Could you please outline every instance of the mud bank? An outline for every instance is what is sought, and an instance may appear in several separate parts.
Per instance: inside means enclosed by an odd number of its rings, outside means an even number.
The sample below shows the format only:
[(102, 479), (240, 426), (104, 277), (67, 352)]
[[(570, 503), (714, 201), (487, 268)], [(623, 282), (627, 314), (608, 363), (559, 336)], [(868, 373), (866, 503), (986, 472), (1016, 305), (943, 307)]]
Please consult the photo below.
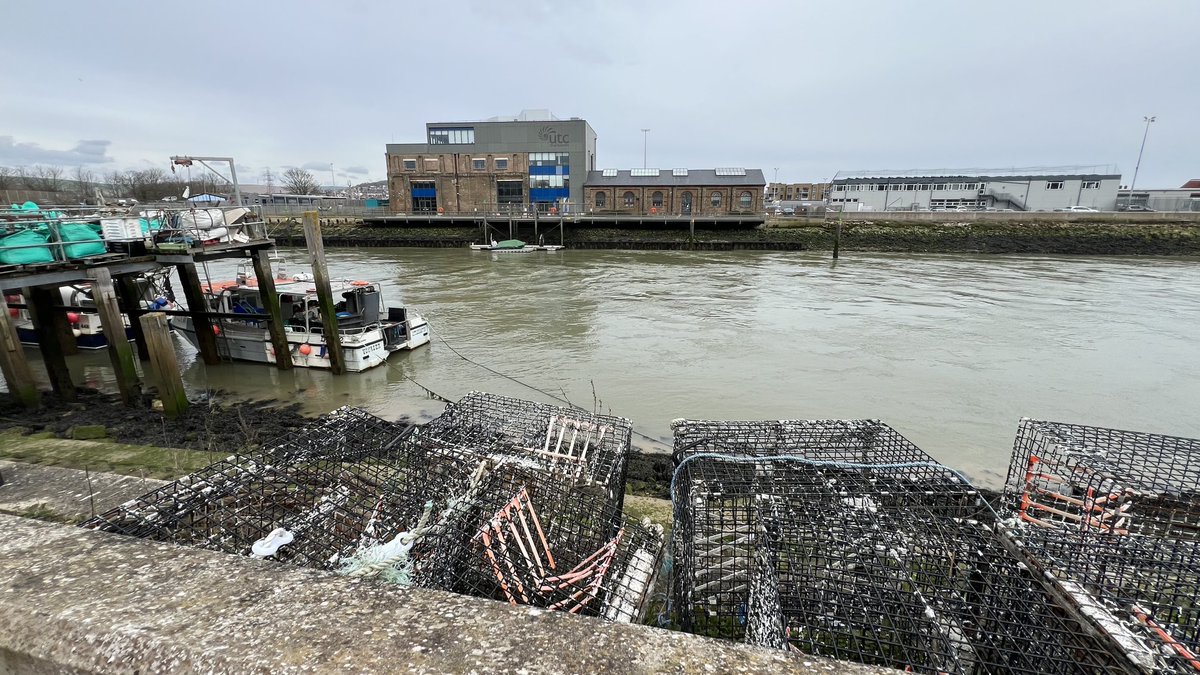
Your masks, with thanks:
[[(1101, 222), (990, 221), (986, 222), (914, 222), (850, 219), (842, 223), (841, 250), (871, 252), (1122, 255), (1200, 255), (1200, 224), (1189, 222), (1141, 222), (1134, 224), (1107, 221)], [(571, 249), (692, 250), (796, 250), (829, 251), (834, 247), (835, 221), (788, 221), (750, 229), (697, 229), (693, 234), (686, 229), (606, 228), (565, 226), (561, 239), (557, 232), (545, 233), (547, 242), (564, 244)], [(381, 227), (339, 223), (322, 226), (326, 247), (462, 247), (481, 240), (480, 229), (470, 226), (428, 227)], [(298, 227), (276, 223), (271, 233), (280, 245), (304, 246), (303, 235)], [(516, 236), (532, 240), (532, 232), (520, 231)]]
[(48, 432), (59, 438), (76, 437), (75, 432), (82, 428), (103, 427), (103, 438), (122, 443), (225, 453), (250, 449), (263, 441), (288, 433), (311, 420), (300, 413), (298, 404), (283, 405), (276, 401), (251, 402), (224, 400), (217, 394), (192, 404), (182, 416), (169, 421), (159, 412), (152, 410), (148, 400), (141, 407), (126, 407), (113, 397), (93, 390), (80, 389), (77, 402), (65, 402), (49, 394), (43, 394), (43, 407), (35, 411), (25, 410), (6, 393), (0, 393), (0, 429), (20, 428), (29, 433)]

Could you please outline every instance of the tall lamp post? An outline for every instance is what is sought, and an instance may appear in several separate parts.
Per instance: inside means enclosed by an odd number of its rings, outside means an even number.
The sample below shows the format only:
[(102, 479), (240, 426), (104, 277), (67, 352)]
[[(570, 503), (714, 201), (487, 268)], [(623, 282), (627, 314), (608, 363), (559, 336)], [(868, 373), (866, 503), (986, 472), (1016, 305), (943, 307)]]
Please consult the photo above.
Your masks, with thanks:
[(643, 169), (647, 168), (647, 154), (648, 132), (651, 130), (648, 128), (642, 128), (641, 131), (644, 137), (643, 150)]
[(1127, 210), (1132, 204), (1136, 182), (1141, 163), (1150, 124), (1156, 121), (1156, 116), (1144, 116), (1145, 127), (1143, 136), (1134, 173), (1126, 203)]
[(336, 191), (336, 181), (334, 175), (334, 164), (330, 162), (331, 181), (330, 185), (332, 190)]

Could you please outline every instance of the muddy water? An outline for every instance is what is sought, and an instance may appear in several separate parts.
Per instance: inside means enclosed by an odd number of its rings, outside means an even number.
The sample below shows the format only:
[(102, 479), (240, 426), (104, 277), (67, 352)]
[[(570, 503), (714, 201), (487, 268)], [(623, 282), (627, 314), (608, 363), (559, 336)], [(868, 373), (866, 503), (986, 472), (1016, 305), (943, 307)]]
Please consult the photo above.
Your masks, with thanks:
[[(464, 357), (575, 403), (633, 418), (640, 432), (666, 440), (672, 418), (882, 418), (934, 456), (991, 487), (1001, 484), (1017, 421), (1026, 416), (1200, 437), (1200, 343), (1200, 261), (1193, 259), (989, 257), (853, 253), (834, 264), (827, 255), (753, 252), (712, 253), (584, 251), (506, 256), (460, 250), (372, 249), (329, 251), (333, 276), (380, 280), (390, 302), (405, 301), (429, 318), (435, 336), (432, 346), (392, 356), (388, 367), (344, 378), (306, 369), (287, 373), (249, 363), (205, 368), (187, 343), (177, 342), (189, 387), (221, 389), (256, 398), (296, 400), (313, 413), (352, 403), (389, 417), (433, 415), (441, 409), (412, 380), (451, 398), (474, 389), (545, 400), (540, 394), (468, 361)], [(112, 379), (103, 353), (72, 358), (80, 382), (107, 387)], [(212, 264), (213, 277), (232, 277), (232, 264)], [(301, 269), (301, 253), (290, 252), (292, 272)]]

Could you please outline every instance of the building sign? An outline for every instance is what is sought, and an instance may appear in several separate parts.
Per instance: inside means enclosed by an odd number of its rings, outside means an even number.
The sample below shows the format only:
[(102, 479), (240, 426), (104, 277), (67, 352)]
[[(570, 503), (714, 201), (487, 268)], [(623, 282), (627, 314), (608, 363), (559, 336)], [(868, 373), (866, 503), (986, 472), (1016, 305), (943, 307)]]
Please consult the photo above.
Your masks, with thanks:
[(554, 127), (546, 125), (539, 128), (538, 133), (538, 139), (551, 145), (568, 145), (570, 142), (569, 134), (558, 133)]

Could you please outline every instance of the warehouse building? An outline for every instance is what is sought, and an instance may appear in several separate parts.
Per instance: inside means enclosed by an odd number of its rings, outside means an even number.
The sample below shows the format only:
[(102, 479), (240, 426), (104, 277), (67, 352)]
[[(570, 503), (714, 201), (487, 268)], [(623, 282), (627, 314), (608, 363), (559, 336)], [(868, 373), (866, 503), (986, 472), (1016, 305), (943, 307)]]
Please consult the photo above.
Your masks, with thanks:
[(1101, 211), (1115, 211), (1121, 176), (1109, 167), (1055, 167), (1046, 169), (972, 170), (927, 172), (913, 171), (886, 171), (839, 173), (833, 181), (829, 194), (829, 204), (850, 211), (970, 210), (991, 209), (1022, 211), (1049, 211), (1077, 206), (1091, 207)]
[(448, 213), (483, 212), (522, 212), (530, 208), (563, 210), (583, 201), (583, 179), (595, 164), (597, 136), (591, 126), (581, 118), (561, 120), (544, 110), (534, 110), (512, 117), (460, 123), (430, 123), (426, 125), (426, 143), (387, 144), (386, 154), (391, 211), (398, 213), (443, 212)]
[(588, 172), (584, 188), (585, 210), (592, 214), (712, 216), (758, 214), (764, 210), (762, 201), (766, 182), (762, 170), (737, 168), (659, 170), (650, 168), (628, 170), (608, 169)]

